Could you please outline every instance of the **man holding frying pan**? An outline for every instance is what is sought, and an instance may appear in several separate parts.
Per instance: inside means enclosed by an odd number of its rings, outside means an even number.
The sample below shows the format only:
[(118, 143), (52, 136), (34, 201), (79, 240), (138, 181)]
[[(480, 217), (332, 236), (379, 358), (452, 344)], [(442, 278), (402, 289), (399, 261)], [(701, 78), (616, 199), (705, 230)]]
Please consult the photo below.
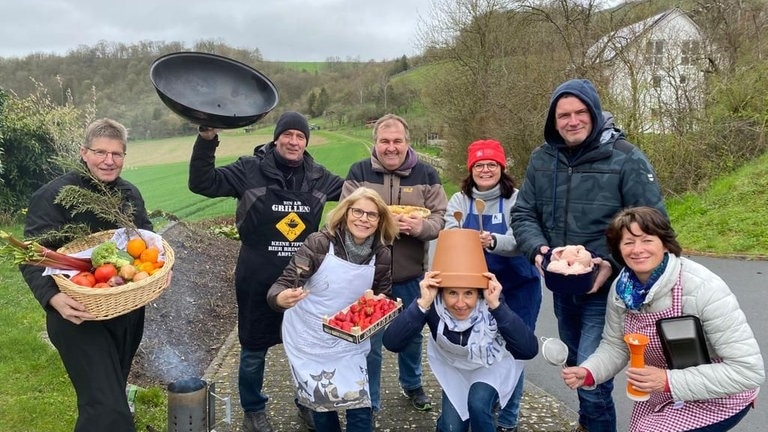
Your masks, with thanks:
[[(241, 352), (239, 371), (239, 391), (241, 404), (245, 413), (243, 430), (247, 432), (272, 432), (265, 410), (268, 398), (262, 391), (267, 350), (281, 341), (282, 314), (270, 308), (266, 300), (267, 292), (307, 236), (318, 229), (325, 202), (338, 200), (342, 189), (343, 179), (333, 174), (317, 162), (305, 151), (311, 134), (306, 118), (298, 112), (285, 112), (278, 119), (272, 141), (256, 148), (253, 156), (243, 156), (231, 164), (219, 167), (215, 167), (215, 152), (220, 143), (216, 129), (201, 127), (191, 155), (188, 186), (192, 192), (209, 197), (237, 197), (236, 225), (242, 243), (235, 272), (235, 284), (238, 307), (238, 329)], [(300, 415), (309, 428), (313, 430), (310, 414), (299, 407)]]

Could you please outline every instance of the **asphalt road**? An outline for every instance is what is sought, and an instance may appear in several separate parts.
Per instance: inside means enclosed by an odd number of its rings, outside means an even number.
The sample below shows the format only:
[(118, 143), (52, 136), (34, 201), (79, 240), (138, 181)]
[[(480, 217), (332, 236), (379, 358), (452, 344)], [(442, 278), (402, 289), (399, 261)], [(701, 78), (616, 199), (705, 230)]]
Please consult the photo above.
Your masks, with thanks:
[[(761, 348), (764, 360), (768, 351), (768, 280), (768, 261), (751, 261), (698, 257), (690, 257), (719, 275), (729, 286), (736, 295)], [(559, 376), (559, 368), (548, 364), (540, 355), (526, 364), (526, 379), (556, 398), (573, 410), (578, 410), (578, 401), (575, 392), (565, 386)], [(625, 395), (626, 380), (621, 372), (614, 381), (614, 400), (617, 407), (618, 431), (627, 431), (632, 403)], [(552, 309), (552, 297), (550, 292), (545, 289), (541, 311), (537, 323), (536, 336), (558, 337), (556, 322)], [(768, 406), (762, 397), (758, 399), (757, 408), (750, 412), (733, 431), (765, 431), (768, 427)], [(762, 385), (761, 391), (765, 390), (766, 385)]]

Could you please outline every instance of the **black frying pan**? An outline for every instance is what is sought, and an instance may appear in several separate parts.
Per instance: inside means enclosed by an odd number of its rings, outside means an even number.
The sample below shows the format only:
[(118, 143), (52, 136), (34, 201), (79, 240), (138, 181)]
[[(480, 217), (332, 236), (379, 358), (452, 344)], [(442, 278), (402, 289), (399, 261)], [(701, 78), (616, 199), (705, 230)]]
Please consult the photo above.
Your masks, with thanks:
[(212, 54), (196, 52), (178, 52), (161, 56), (153, 62), (150, 68), (150, 78), (160, 98), (164, 104), (177, 114), (195, 124), (216, 128), (230, 129), (243, 127), (255, 123), (276, 107), (279, 98), (276, 87), (265, 75), (245, 64), (225, 57)]

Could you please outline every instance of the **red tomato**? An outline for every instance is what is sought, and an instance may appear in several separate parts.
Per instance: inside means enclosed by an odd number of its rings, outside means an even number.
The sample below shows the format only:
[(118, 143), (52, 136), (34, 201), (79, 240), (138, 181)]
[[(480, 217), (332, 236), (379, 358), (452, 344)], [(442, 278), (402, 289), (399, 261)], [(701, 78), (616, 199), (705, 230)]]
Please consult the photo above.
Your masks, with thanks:
[(117, 275), (118, 271), (116, 267), (111, 263), (105, 263), (96, 268), (94, 272), (95, 282), (104, 283), (108, 282), (110, 278)]
[(70, 281), (80, 286), (93, 287), (96, 282), (95, 278), (93, 274), (89, 272), (80, 272), (70, 278)]

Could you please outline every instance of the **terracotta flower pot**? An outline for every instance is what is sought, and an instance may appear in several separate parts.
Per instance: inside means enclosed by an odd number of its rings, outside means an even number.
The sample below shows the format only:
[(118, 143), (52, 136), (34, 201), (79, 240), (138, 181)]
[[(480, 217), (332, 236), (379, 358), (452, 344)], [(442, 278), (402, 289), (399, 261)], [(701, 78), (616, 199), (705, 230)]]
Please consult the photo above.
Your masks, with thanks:
[(440, 232), (437, 241), (433, 261), (432, 270), (442, 272), (439, 276), (442, 280), (441, 287), (466, 288), (488, 288), (488, 279), (481, 274), (488, 270), (478, 231), (469, 229), (449, 229)]

